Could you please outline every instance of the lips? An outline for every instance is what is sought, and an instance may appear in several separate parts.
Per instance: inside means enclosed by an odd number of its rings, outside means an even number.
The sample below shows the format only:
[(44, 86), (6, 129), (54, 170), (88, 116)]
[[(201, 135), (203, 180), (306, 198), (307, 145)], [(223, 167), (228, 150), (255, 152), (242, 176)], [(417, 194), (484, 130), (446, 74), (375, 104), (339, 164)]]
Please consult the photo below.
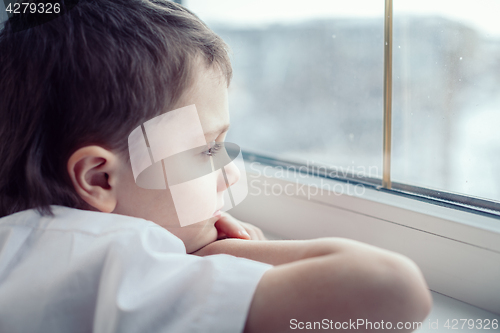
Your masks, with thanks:
[(220, 208), (216, 209), (212, 216), (221, 216), (221, 211), (224, 205), (224, 202), (222, 202), (222, 204), (218, 207)]
[(221, 194), (220, 198), (219, 196), (217, 202), (218, 203), (220, 203), (219, 208), (216, 209), (212, 216), (221, 216), (221, 210), (223, 209), (224, 205), (224, 199)]

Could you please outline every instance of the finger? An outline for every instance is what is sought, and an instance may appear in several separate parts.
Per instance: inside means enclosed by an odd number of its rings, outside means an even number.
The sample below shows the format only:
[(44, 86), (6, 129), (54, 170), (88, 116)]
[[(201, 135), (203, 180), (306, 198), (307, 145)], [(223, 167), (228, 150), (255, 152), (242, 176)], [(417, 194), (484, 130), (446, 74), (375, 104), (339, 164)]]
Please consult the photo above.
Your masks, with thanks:
[(251, 224), (244, 222), (240, 222), (248, 233), (251, 235), (253, 241), (254, 240), (267, 240), (267, 239), (264, 235), (261, 229)]
[(232, 238), (251, 239), (251, 237), (245, 229), (238, 221), (230, 216), (226, 215), (218, 220), (215, 224), (215, 226), (219, 232), (224, 233), (227, 237)]
[(245, 229), (250, 236), (252, 240), (258, 240), (259, 238), (258, 239), (258, 234), (256, 232), (253, 228), (245, 228)]
[(255, 228), (254, 230), (255, 238), (251, 238), (253, 239), (258, 240), (266, 240), (266, 239), (263, 234), (261, 230), (259, 228)]
[(262, 240), (267, 240), (267, 239), (261, 229), (260, 228), (257, 230), (258, 236), (259, 234), (259, 239)]
[(227, 238), (227, 235), (225, 233), (218, 230), (218, 234), (217, 238), (218, 240), (222, 239)]

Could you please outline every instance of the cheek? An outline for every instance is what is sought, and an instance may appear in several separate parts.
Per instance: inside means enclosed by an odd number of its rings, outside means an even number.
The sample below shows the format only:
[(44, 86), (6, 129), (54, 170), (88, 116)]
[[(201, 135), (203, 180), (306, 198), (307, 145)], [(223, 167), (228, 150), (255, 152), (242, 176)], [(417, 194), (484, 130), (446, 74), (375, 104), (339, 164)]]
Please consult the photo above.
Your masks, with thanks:
[(131, 170), (127, 170), (129, 171), (121, 177), (120, 181), (116, 186), (117, 205), (114, 213), (142, 218), (156, 223), (164, 227), (169, 226), (178, 226), (179, 224), (172, 199), (171, 194), (169, 190), (158, 190), (146, 189), (139, 187), (135, 182)]
[[(218, 173), (213, 173), (188, 182), (173, 186), (166, 190), (149, 190), (138, 187), (132, 177), (128, 182), (123, 182), (117, 188), (118, 202), (114, 213), (142, 218), (153, 222), (163, 227), (183, 241), (188, 253), (196, 250), (216, 240), (217, 236), (217, 231), (214, 225), (218, 218), (212, 216), (217, 206), (217, 189)], [(178, 216), (184, 217), (183, 227)]]
[(153, 222), (163, 227), (179, 226), (179, 223), (173, 202), (169, 190), (149, 190), (140, 188), (136, 186), (131, 188), (129, 192), (123, 192), (120, 194), (121, 198), (118, 202), (116, 213), (131, 216), (142, 218)]
[(217, 207), (217, 189), (218, 171), (195, 179), (187, 182), (176, 185), (170, 187), (172, 198), (179, 220), (180, 226), (186, 226), (207, 220), (212, 217)]

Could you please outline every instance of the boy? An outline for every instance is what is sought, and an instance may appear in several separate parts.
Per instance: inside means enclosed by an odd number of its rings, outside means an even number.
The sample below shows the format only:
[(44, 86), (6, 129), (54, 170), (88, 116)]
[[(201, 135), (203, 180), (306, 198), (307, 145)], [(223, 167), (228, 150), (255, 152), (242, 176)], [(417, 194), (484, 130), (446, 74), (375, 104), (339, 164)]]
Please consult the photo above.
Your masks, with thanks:
[[(432, 300), (420, 270), (411, 260), (398, 254), (346, 239), (328, 238), (306, 241), (263, 241), (260, 230), (217, 211), (209, 219), (182, 227), (170, 189), (154, 190), (139, 187), (132, 171), (127, 139), (132, 131), (151, 119), (184, 107), (195, 106), (206, 142), (223, 142), (229, 125), (227, 90), (232, 74), (224, 43), (195, 16), (180, 6), (164, 0), (81, 0), (74, 8), (50, 20), (36, 18), (39, 13), (19, 15), (7, 22), (0, 36), (0, 158), (3, 162), (0, 172), (0, 274), (0, 332), (43, 332), (242, 332), (282, 332), (301, 327), (298, 322), (322, 322), (314, 329), (334, 329), (334, 322), (343, 322), (342, 329), (350, 330), (358, 320), (393, 323), (423, 320), (430, 310)], [(220, 201), (226, 189), (238, 181), (238, 172), (228, 172), (225, 183), (217, 173), (207, 182), (213, 186), (208, 200)], [(47, 22), (27, 28), (27, 21), (38, 22)], [(363, 326), (360, 330), (369, 332), (377, 329)], [(174, 146), (184, 139), (171, 138)]]

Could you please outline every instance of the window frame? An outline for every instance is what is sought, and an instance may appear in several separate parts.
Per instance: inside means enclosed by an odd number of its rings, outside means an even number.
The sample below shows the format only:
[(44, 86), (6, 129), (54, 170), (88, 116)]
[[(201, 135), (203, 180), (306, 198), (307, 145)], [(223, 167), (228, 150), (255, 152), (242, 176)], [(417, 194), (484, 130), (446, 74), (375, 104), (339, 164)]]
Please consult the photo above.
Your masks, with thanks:
[(500, 202), (492, 200), (475, 197), (471, 195), (454, 193), (444, 190), (435, 190), (425, 187), (416, 186), (404, 183), (392, 182), (391, 177), (391, 155), (392, 133), (392, 103), (393, 105), (392, 92), (393, 87), (392, 80), (392, 75), (393, 65), (392, 61), (393, 47), (393, 0), (385, 0), (384, 19), (384, 94), (383, 98), (384, 102), (383, 152), (383, 166), (382, 187), (388, 190), (392, 189), (402, 193), (413, 195), (415, 199), (431, 198), (432, 201), (438, 201), (444, 204), (454, 205), (458, 209), (470, 208), (479, 214), (486, 213), (500, 216)]
[(463, 211), (491, 217), (492, 218), (500, 219), (500, 203), (481, 198), (440, 190), (438, 190), (391, 181), (391, 189), (383, 187), (381, 179), (357, 174), (349, 170), (342, 170), (342, 176), (331, 176), (331, 174), (338, 174), (337, 170), (319, 163), (315, 164), (310, 163), (305, 164), (299, 160), (288, 159), (284, 158), (276, 158), (266, 153), (252, 151), (247, 149), (243, 149), (245, 159), (249, 161), (257, 161), (272, 166), (292, 167), (300, 168), (309, 175), (345, 182), (362, 185), (385, 192), (408, 197), (415, 200), (424, 201), (433, 204), (456, 209)]

